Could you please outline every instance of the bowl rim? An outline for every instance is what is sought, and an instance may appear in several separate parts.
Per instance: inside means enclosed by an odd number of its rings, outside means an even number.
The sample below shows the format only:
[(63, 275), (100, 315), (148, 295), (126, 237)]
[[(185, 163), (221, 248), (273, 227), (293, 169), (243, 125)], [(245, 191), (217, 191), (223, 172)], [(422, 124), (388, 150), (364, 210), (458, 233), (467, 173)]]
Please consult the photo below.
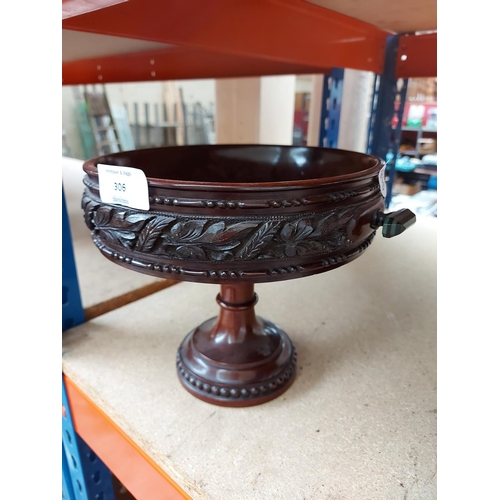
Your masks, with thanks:
[[(311, 179), (283, 181), (249, 182), (244, 183), (232, 182), (196, 181), (151, 177), (146, 176), (148, 185), (158, 187), (211, 189), (218, 190), (235, 189), (244, 190), (261, 188), (267, 190), (275, 188), (281, 189), (292, 188), (290, 189), (304, 188), (334, 184), (355, 180), (361, 180), (378, 173), (386, 164), (381, 158), (370, 154), (337, 148), (331, 148), (308, 146), (263, 144), (204, 144), (200, 145), (168, 146), (112, 153), (89, 159), (83, 163), (83, 170), (87, 173), (97, 175), (97, 164), (110, 164), (103, 161), (103, 159), (131, 152), (147, 151), (171, 148), (222, 147), (220, 148), (268, 147), (317, 149), (318, 150), (333, 151), (361, 157), (370, 158), (375, 161), (374, 165), (364, 170), (352, 173), (328, 177), (319, 177)], [(138, 168), (131, 165), (120, 165), (128, 167)]]

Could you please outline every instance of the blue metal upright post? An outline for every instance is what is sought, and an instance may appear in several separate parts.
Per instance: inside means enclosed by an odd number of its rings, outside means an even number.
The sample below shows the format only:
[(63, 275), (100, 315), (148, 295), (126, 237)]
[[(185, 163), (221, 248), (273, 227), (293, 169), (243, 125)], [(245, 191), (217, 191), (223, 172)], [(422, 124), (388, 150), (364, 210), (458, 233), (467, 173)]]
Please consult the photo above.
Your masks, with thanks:
[(65, 488), (67, 494), (73, 495), (72, 499), (77, 500), (90, 500), (87, 492), (77, 439), (72, 422), (71, 413), (63, 380), (62, 385), (62, 406), (63, 460), (63, 493)]
[(70, 408), (63, 380), (62, 388), (63, 400), (63, 415), (62, 419), (63, 439), (63, 493), (65, 500), (115, 500), (111, 473), (107, 467), (74, 430)]
[[(62, 385), (62, 407), (63, 411), (62, 420), (62, 469), (63, 475), (62, 492), (64, 500), (114, 500), (114, 493), (111, 473), (105, 465), (76, 433), (73, 426), (70, 409), (63, 380)], [(63, 188), (62, 198), (62, 331), (66, 330), (84, 322), (85, 320), (78, 282), (68, 215)]]
[(66, 451), (63, 442), (62, 447), (62, 500), (76, 500), (75, 495), (73, 489), (73, 484), (71, 474), (69, 470), (69, 467), (67, 459)]
[(62, 195), (62, 330), (64, 331), (85, 321), (84, 312), (81, 299), (75, 262), (68, 214), (63, 188)]
[(83, 469), (86, 482), (86, 487), (89, 499), (96, 500), (114, 500), (115, 498), (111, 472), (90, 447), (77, 434), (76, 436), (80, 453), (80, 458)]
[[(66, 330), (84, 322), (84, 315), (79, 288), (73, 249), (70, 226), (65, 197), (63, 188), (62, 193), (62, 331)], [(64, 500), (88, 500), (83, 476), (75, 434), (72, 424), (65, 389), (63, 382), (62, 387), (63, 411), (63, 439), (62, 448), (63, 496)]]
[(321, 120), (320, 124), (319, 145), (321, 147), (336, 148), (338, 145), (338, 137), (340, 121), (341, 103), (343, 89), (344, 69), (337, 68), (333, 68), (330, 75), (325, 75), (323, 86)]
[(390, 35), (387, 40), (383, 74), (375, 77), (372, 101), (372, 114), (369, 126), (367, 152), (381, 158), (387, 162), (386, 169), (387, 190), (386, 207), (390, 206), (393, 182), (395, 177), (395, 166), (400, 144), (402, 120), (407, 89), (408, 79), (396, 79), (395, 72), (398, 53), (399, 37), (395, 35)]

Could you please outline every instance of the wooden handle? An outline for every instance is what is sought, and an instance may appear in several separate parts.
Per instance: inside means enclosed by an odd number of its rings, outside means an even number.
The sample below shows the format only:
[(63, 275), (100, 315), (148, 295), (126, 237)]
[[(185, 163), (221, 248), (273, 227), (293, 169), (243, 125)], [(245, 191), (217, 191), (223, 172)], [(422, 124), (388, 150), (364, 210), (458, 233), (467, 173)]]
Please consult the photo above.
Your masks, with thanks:
[(402, 233), (416, 222), (416, 217), (414, 213), (408, 209), (402, 209), (397, 211), (388, 213), (384, 213), (378, 210), (375, 214), (371, 225), (374, 228), (382, 227), (382, 235), (387, 238), (391, 238)]

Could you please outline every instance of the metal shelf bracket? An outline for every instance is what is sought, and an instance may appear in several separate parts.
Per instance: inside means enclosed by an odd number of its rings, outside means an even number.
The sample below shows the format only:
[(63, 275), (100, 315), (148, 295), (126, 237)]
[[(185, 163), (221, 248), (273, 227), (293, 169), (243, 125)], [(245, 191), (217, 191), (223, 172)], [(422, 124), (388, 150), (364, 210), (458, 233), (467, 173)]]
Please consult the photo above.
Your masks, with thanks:
[(63, 472), (63, 500), (115, 500), (112, 477), (111, 473), (107, 467), (74, 430), (69, 403), (63, 379), (62, 384), (62, 427), (63, 435), (62, 444), (63, 454), (62, 458)]
[(337, 148), (338, 144), (338, 139), (340, 120), (341, 104), (343, 89), (344, 73), (344, 69), (340, 68), (333, 68), (329, 75), (325, 75), (323, 84), (322, 105), (319, 139), (319, 147)]
[(392, 188), (395, 176), (395, 163), (400, 144), (402, 120), (406, 98), (408, 79), (396, 78), (396, 70), (400, 37), (396, 35), (390, 35), (387, 40), (383, 74), (375, 76), (371, 107), (371, 118), (369, 122), (367, 145), (367, 153), (383, 159), (387, 162), (386, 167), (387, 196), (385, 202), (388, 208), (391, 201)]
[(84, 322), (85, 320), (79, 287), (71, 234), (69, 219), (63, 187), (62, 196), (62, 331), (66, 330)]

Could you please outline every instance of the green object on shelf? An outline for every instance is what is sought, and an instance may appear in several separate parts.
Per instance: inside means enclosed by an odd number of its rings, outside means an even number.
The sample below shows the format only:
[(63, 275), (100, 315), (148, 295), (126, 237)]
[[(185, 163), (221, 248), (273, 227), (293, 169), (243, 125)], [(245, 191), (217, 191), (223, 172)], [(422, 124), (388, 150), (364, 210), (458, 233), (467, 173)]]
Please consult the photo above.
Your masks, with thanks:
[(407, 127), (413, 127), (417, 128), (421, 127), (422, 123), (422, 119), (420, 118), (408, 118), (407, 123)]

